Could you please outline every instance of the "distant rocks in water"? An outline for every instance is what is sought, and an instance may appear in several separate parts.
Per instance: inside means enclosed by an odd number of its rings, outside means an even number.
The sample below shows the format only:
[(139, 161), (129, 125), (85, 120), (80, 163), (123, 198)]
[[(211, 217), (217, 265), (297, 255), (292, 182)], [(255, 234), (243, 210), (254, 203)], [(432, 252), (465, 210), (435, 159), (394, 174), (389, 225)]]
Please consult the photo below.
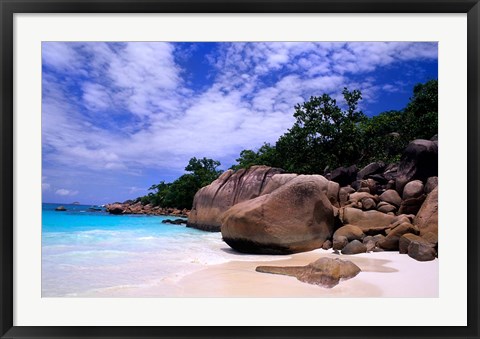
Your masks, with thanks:
[(169, 219), (165, 219), (167, 220), (163, 220), (162, 223), (169, 224), (179, 225), (182, 224), (186, 224), (187, 220), (183, 219), (175, 219), (173, 220)]
[(81, 203), (77, 202), (72, 202), (72, 205), (78, 205)]
[(59, 206), (55, 208), (55, 211), (67, 211), (67, 209), (63, 206)]
[(336, 259), (326, 258), (321, 258), (305, 266), (259, 266), (255, 269), (258, 272), (285, 275), (296, 277), (299, 281), (324, 287), (331, 288), (337, 285), (342, 280), (347, 280), (353, 278), (361, 272), (360, 268), (352, 262), (335, 258)]
[(189, 211), (186, 209), (181, 210), (173, 208), (164, 208), (157, 206), (153, 206), (149, 204), (143, 205), (139, 202), (136, 203), (132, 201), (127, 201), (123, 203), (115, 203), (106, 205), (105, 208), (108, 213), (116, 215), (125, 214), (133, 214), (154, 215), (158, 215), (162, 216), (167, 215), (182, 217), (188, 217)]
[(116, 203), (115, 204), (111, 204), (106, 206), (106, 210), (111, 214), (123, 214), (123, 213), (126, 208), (126, 206), (122, 204)]

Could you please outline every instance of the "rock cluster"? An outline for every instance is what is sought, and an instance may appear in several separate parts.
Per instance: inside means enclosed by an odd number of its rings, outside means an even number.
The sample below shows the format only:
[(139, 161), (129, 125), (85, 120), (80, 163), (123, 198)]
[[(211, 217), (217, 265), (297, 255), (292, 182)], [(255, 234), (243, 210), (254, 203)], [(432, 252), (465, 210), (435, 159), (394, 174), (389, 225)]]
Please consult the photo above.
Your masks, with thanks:
[(157, 206), (153, 206), (149, 204), (143, 206), (140, 202), (134, 203), (130, 201), (127, 201), (123, 203), (115, 203), (106, 205), (106, 211), (111, 214), (133, 214), (156, 215), (166, 215), (182, 217), (188, 217), (189, 211), (186, 209), (181, 210), (173, 208), (164, 208)]
[(233, 248), (241, 252), (283, 254), (306, 251), (316, 248), (332, 248), (345, 254), (353, 254), (371, 251), (399, 251), (419, 260), (431, 260), (438, 256), (438, 140), (414, 140), (408, 146), (398, 164), (371, 163), (360, 170), (355, 166), (337, 168), (324, 176), (285, 174), (281, 169), (264, 166), (254, 166), (246, 170), (227, 171), (215, 181), (197, 192), (187, 225), (209, 231), (221, 231), (224, 241)]

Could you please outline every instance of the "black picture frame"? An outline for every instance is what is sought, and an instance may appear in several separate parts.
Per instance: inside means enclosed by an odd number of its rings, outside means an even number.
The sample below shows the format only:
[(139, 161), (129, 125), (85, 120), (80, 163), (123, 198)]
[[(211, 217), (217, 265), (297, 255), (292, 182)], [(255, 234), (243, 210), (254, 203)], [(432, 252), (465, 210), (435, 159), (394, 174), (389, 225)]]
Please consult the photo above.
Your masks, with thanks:
[[(1, 225), (0, 298), (0, 335), (4, 338), (195, 338), (203, 337), (234, 338), (346, 338), (390, 337), (478, 338), (479, 307), (478, 300), (478, 275), (480, 259), (478, 255), (479, 199), (479, 125), (480, 81), (479, 73), (480, 31), (480, 0), (337, 0), (235, 0), (231, 1), (223, 0), (98, 0), (69, 1), (63, 0), (0, 0), (1, 30), (1, 48), (0, 59), (2, 80), (0, 84), (1, 102), (1, 137), (0, 160), (2, 167), (0, 174), (1, 195), (0, 208)], [(119, 327), (95, 326), (80, 327), (50, 326), (30, 327), (13, 326), (13, 224), (13, 181), (14, 175), (13, 154), (13, 17), (15, 13), (467, 13), (468, 67), (468, 125), (467, 129), (468, 149), (468, 186), (467, 190), (468, 226), (467, 246), (468, 250), (468, 292), (467, 327), (421, 327), (405, 326), (392, 328), (369, 326), (365, 327), (301, 326), (275, 327), (228, 327), (224, 326), (190, 327)]]

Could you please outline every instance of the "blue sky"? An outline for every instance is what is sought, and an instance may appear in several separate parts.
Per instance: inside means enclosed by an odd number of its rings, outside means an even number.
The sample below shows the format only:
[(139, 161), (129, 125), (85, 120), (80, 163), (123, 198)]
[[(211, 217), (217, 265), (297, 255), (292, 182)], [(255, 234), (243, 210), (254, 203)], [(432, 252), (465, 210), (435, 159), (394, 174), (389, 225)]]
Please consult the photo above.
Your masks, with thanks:
[(100, 204), (132, 198), (146, 194), (149, 186), (162, 180), (171, 182), (184, 173), (184, 168), (191, 157), (206, 157), (220, 160), (222, 170), (230, 167), (243, 149), (256, 149), (266, 142), (274, 143), (293, 123), (293, 106), (326, 92), (340, 101), (343, 87), (361, 90), (363, 97), (360, 108), (369, 116), (388, 110), (404, 108), (415, 84), (438, 78), (438, 51), (436, 43), (403, 42), (350, 42), (196, 43), (139, 42), (119, 43), (85, 42), (42, 42), (42, 190), (44, 202)]

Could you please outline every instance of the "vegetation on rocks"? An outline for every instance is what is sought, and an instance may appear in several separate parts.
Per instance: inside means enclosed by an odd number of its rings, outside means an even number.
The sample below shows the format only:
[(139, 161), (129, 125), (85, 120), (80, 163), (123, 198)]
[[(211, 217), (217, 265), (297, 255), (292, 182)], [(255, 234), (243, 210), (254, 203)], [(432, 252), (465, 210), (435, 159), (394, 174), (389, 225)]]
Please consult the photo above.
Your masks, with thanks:
[(338, 104), (336, 100), (325, 94), (319, 97), (311, 97), (309, 101), (296, 105), (294, 115), (296, 120), (292, 127), (273, 145), (266, 143), (257, 150), (243, 150), (232, 169), (247, 168), (253, 165), (264, 165), (282, 168), (288, 172), (304, 174), (325, 173), (338, 167), (351, 165), (364, 166), (375, 161), (382, 161), (389, 163), (398, 161), (403, 151), (410, 141), (416, 139), (429, 139), (437, 133), (438, 117), (438, 80), (433, 80), (414, 86), (413, 95), (405, 108), (399, 111), (388, 111), (369, 118), (357, 108), (362, 97), (361, 92), (357, 90), (349, 91), (346, 87), (343, 91), (344, 103)]

